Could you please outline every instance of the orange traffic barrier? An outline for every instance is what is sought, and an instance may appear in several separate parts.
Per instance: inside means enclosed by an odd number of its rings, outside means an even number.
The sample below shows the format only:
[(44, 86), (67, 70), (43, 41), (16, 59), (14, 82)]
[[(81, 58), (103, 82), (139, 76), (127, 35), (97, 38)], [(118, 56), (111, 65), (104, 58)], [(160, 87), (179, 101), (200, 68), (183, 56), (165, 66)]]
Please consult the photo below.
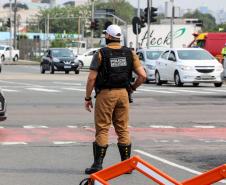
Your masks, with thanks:
[(226, 164), (218, 167), (202, 174), (182, 182), (179, 182), (165, 173), (161, 171), (155, 167), (151, 165), (137, 156), (135, 156), (128, 159), (110, 167), (104, 169), (95, 173), (91, 174), (87, 183), (89, 185), (111, 185), (106, 181), (108, 181), (119, 176), (131, 171), (136, 170), (143, 174), (147, 177), (159, 184), (162, 185), (209, 185), (213, 183), (217, 182), (225, 178), (226, 178)]

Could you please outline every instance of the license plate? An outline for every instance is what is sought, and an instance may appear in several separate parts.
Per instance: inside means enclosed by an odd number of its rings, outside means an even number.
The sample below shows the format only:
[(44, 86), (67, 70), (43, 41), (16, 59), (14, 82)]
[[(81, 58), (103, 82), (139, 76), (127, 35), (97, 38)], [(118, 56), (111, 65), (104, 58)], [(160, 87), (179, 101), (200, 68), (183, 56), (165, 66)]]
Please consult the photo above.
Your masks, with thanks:
[(71, 69), (71, 66), (64, 66), (65, 69)]
[(201, 79), (205, 80), (209, 80), (214, 78), (211, 76), (201, 76)]

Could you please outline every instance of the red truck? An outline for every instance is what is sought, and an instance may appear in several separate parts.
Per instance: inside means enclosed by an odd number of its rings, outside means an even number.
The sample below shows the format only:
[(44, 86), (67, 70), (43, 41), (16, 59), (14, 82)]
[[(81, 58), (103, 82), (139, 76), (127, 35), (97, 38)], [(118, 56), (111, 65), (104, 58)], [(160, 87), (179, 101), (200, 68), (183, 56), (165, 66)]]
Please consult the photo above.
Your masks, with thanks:
[(206, 33), (195, 33), (193, 34), (195, 38), (194, 39), (188, 47), (200, 47), (207, 50), (208, 51), (214, 56), (222, 63), (223, 59), (223, 57), (221, 53), (221, 51), (224, 46), (226, 42), (226, 32), (210, 32)]

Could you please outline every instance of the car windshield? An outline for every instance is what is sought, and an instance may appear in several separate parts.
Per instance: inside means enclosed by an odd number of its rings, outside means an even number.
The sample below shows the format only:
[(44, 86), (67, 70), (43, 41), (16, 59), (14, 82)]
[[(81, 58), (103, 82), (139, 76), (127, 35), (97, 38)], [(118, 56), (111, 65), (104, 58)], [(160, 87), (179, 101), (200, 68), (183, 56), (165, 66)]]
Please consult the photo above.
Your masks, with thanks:
[(0, 50), (4, 50), (4, 47), (2, 46), (0, 46)]
[(178, 50), (178, 55), (179, 59), (186, 60), (214, 60), (214, 57), (212, 56), (207, 52), (203, 50)]
[(151, 60), (155, 60), (159, 58), (159, 57), (162, 52), (163, 51), (147, 51), (146, 54), (147, 59)]
[(53, 49), (52, 52), (52, 56), (55, 57), (73, 57), (73, 54), (71, 50), (67, 49)]

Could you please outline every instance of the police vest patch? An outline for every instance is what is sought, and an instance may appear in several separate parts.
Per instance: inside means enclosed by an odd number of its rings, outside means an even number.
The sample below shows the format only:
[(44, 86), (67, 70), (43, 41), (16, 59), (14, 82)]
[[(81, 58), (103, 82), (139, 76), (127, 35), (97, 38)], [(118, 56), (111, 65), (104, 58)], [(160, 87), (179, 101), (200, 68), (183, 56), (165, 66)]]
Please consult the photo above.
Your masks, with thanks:
[(127, 66), (127, 62), (126, 57), (120, 57), (116, 58), (110, 58), (110, 63), (111, 67), (120, 67)]

